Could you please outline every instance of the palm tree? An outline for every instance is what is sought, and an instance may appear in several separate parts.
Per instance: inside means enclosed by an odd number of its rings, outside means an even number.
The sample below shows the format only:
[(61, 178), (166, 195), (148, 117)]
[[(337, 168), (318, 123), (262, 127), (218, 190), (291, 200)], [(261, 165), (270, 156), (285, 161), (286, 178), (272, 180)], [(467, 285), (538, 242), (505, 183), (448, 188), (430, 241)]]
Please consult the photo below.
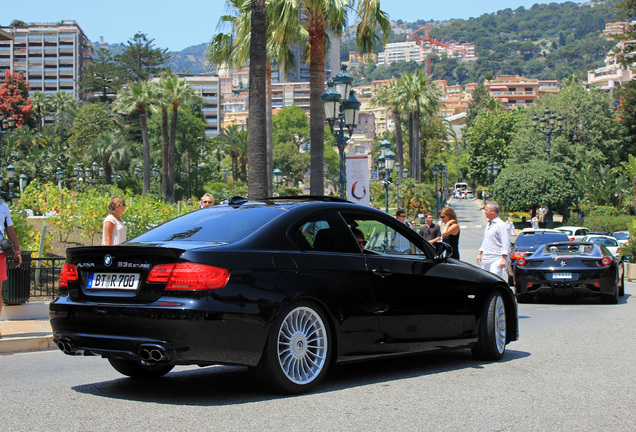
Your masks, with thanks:
[(41, 92), (32, 92), (29, 97), (33, 107), (33, 111), (37, 126), (39, 132), (41, 133), (44, 125), (46, 114), (47, 116), (49, 112), (51, 107), (51, 102), (49, 97), (45, 93)]
[(147, 116), (148, 111), (152, 104), (156, 103), (158, 98), (153, 88), (146, 82), (143, 81), (138, 84), (133, 83), (129, 83), (129, 90), (125, 90), (121, 92), (116, 102), (117, 106), (123, 111), (127, 113), (138, 112), (139, 116), (142, 135), (143, 155), (143, 182), (142, 195), (145, 196), (150, 190), (150, 149), (148, 133)]
[(127, 156), (127, 145), (120, 133), (114, 132), (110, 132), (101, 135), (88, 146), (85, 154), (92, 160), (98, 159), (102, 161), (104, 168), (105, 179), (107, 184), (112, 184), (112, 164), (113, 158), (120, 161)]
[[(272, 124), (271, 66), (273, 60), (285, 74), (295, 63), (295, 59), (290, 47), (293, 42), (300, 39), (298, 27), (287, 27), (279, 26), (275, 17), (277, 12), (272, 5), (276, 2), (266, 1), (267, 10), (266, 51), (267, 55), (264, 75), (266, 80), (265, 84), (266, 106), (265, 112), (266, 124), (266, 166), (253, 166), (250, 170), (257, 169), (256, 177), (262, 176), (258, 171), (266, 170), (266, 181), (262, 183), (267, 187), (266, 195), (271, 196), (272, 192), (273, 151)], [(249, 60), (253, 69), (254, 61), (249, 59), (252, 35), (252, 0), (227, 0), (227, 5), (229, 9), (235, 10), (236, 15), (224, 15), (219, 21), (219, 27), (230, 24), (231, 30), (225, 33), (218, 33), (208, 45), (206, 54), (210, 63), (220, 65), (224, 64), (232, 68), (240, 68)], [(258, 106), (250, 102), (250, 111)], [(254, 87), (250, 77), (250, 88)], [(250, 119), (254, 119), (254, 115), (250, 113)], [(260, 157), (252, 159), (264, 160)], [(263, 134), (254, 134), (250, 135), (259, 136)]]
[(239, 180), (238, 169), (238, 162), (240, 157), (243, 167), (241, 175), (243, 180), (245, 179), (244, 175), (245, 171), (245, 166), (243, 165), (248, 163), (248, 132), (237, 125), (231, 125), (215, 138), (215, 143), (218, 146), (230, 156), (232, 160), (232, 173), (234, 181)]
[[(339, 38), (346, 26), (349, 11), (356, 11), (358, 20), (356, 38), (358, 53), (370, 53), (378, 43), (384, 44), (390, 33), (390, 25), (387, 14), (381, 10), (379, 0), (323, 0), (273, 0), (278, 12), (276, 26), (283, 28), (304, 28), (308, 36), (310, 73), (310, 116), (311, 170), (310, 193), (316, 195), (324, 195), (324, 136), (325, 120), (321, 96), (324, 91), (325, 71), (325, 46), (328, 46), (328, 31)], [(384, 36), (381, 41), (375, 32), (378, 25)]]
[(402, 111), (408, 113), (409, 119), (409, 149), (410, 159), (409, 176), (419, 182), (421, 182), (422, 172), (422, 146), (420, 142), (420, 124), (423, 114), (432, 118), (439, 106), (439, 93), (432, 84), (431, 77), (427, 77), (423, 71), (417, 74), (407, 74), (400, 78), (397, 86), (399, 89), (397, 99)]
[(267, 28), (265, 0), (251, 0), (251, 18), (250, 63), (249, 81), (250, 85), (249, 100), (250, 120), (248, 126), (248, 153), (251, 157), (252, 162), (249, 167), (248, 186), (248, 197), (253, 198), (264, 198), (268, 196), (267, 141), (262, 139), (267, 136), (267, 118), (266, 113), (267, 109), (266, 86), (267, 44)]
[[(171, 106), (171, 115), (169, 141), (168, 156), (166, 200), (168, 204), (174, 203), (175, 156), (176, 142), (176, 134), (178, 115), (178, 109), (180, 105), (196, 97), (196, 94), (193, 88), (183, 80), (180, 80), (176, 74), (167, 74), (160, 82), (160, 90), (162, 99), (169, 102)], [(164, 176), (166, 169), (164, 166)]]
[(65, 141), (65, 128), (70, 122), (72, 125), (72, 119), (77, 107), (77, 102), (70, 93), (64, 92), (58, 92), (53, 95), (52, 104), (55, 110), (57, 124), (60, 132), (60, 138), (62, 145)]

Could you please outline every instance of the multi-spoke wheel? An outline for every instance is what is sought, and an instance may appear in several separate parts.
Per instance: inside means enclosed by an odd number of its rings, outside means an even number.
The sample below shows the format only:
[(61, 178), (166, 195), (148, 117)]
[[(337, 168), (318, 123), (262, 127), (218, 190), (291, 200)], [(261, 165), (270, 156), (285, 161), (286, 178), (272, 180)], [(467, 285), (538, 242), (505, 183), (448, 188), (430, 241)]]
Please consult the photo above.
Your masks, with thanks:
[(266, 382), (277, 390), (287, 393), (299, 393), (309, 391), (322, 380), (328, 369), (331, 351), (329, 330), (327, 322), (319, 308), (310, 302), (291, 306), (284, 310), (277, 319), (270, 333), (264, 354), (258, 369), (262, 377)]
[(473, 354), (478, 358), (488, 360), (498, 360), (502, 358), (505, 352), (507, 335), (506, 314), (505, 304), (501, 295), (497, 290), (490, 295), (485, 303), (479, 326), (478, 342), (473, 348)]

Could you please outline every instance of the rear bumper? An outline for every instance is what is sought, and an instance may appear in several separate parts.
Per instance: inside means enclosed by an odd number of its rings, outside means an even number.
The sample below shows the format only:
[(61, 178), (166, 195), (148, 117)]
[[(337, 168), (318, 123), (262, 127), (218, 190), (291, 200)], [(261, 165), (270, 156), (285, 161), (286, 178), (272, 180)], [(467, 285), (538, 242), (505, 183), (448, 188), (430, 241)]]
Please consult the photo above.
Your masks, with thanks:
[(51, 302), (49, 316), (55, 342), (65, 353), (73, 355), (96, 355), (145, 361), (149, 363), (186, 364), (232, 364), (252, 366), (258, 364), (266, 339), (266, 321), (260, 317), (258, 308), (254, 307), (253, 315), (249, 313), (250, 306), (242, 304), (241, 313), (232, 310), (233, 306), (206, 299), (199, 301), (160, 301), (145, 305), (121, 305), (74, 302), (64, 297)]
[(525, 294), (556, 297), (563, 296), (599, 296), (603, 294), (612, 295), (616, 289), (616, 283), (604, 276), (600, 277), (596, 274), (583, 274), (575, 280), (549, 281), (542, 274), (538, 275), (533, 275), (529, 274), (521, 275), (517, 273), (515, 279), (515, 289), (517, 296)]

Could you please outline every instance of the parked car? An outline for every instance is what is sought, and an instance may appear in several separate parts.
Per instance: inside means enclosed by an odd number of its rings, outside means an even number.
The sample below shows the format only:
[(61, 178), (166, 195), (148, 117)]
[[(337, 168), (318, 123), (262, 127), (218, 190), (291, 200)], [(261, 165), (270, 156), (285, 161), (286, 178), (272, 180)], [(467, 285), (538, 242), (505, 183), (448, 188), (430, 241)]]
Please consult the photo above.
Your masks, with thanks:
[(589, 234), (590, 230), (584, 227), (568, 226), (554, 228), (564, 233), (569, 237), (570, 241), (581, 241), (583, 237)]
[(631, 235), (630, 237), (629, 231), (617, 231), (612, 233), (612, 237), (616, 238), (620, 246), (622, 246), (626, 244), (631, 240)]
[(118, 372), (133, 377), (155, 378), (164, 375), (176, 365), (202, 365), (227, 364), (248, 366), (272, 388), (285, 393), (308, 392), (320, 383), (332, 364), (424, 351), (470, 348), (476, 357), (491, 360), (501, 359), (508, 343), (518, 339), (518, 317), (514, 293), (501, 278), (450, 257), (451, 247), (440, 242), (436, 249), (416, 233), (386, 213), (334, 198), (275, 198), (259, 201), (249, 201), (236, 197), (227, 204), (205, 208), (181, 216), (117, 246), (70, 247), (60, 277), (60, 294), (50, 305), (50, 319), (55, 343), (68, 355), (96, 355), (105, 357)]
[(538, 296), (558, 297), (591, 296), (599, 296), (603, 303), (617, 303), (620, 296), (624, 296), (624, 277), (622, 260), (612, 255), (606, 248), (599, 244), (590, 242), (568, 242), (549, 243), (542, 246), (530, 257), (522, 257), (517, 260), (515, 267), (516, 294), (518, 302), (527, 302)]
[(474, 195), (472, 191), (466, 191), (465, 195), (467, 199), (470, 199), (474, 198)]
[(618, 256), (618, 250), (620, 246), (616, 238), (610, 236), (604, 235), (591, 235), (591, 234), (584, 237), (581, 241), (587, 241), (600, 244), (606, 247), (614, 256)]
[(531, 256), (538, 248), (547, 243), (562, 241), (568, 241), (568, 236), (558, 230), (544, 229), (538, 229), (526, 228), (518, 235), (511, 249), (510, 263), (508, 267), (508, 281), (511, 286), (515, 286), (514, 273), (515, 263), (518, 258)]

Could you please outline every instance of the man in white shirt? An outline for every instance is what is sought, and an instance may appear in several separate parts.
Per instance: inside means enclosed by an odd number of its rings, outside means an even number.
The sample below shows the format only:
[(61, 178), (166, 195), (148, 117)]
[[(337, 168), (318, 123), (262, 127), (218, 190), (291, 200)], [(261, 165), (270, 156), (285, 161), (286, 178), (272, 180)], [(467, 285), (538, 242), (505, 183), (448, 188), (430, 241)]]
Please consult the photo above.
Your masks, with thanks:
[(507, 224), (499, 218), (499, 207), (496, 202), (492, 201), (485, 206), (484, 213), (489, 222), (486, 227), (483, 240), (477, 256), (477, 262), (482, 268), (503, 278), (507, 267), (510, 254), (510, 245), (509, 230)]

